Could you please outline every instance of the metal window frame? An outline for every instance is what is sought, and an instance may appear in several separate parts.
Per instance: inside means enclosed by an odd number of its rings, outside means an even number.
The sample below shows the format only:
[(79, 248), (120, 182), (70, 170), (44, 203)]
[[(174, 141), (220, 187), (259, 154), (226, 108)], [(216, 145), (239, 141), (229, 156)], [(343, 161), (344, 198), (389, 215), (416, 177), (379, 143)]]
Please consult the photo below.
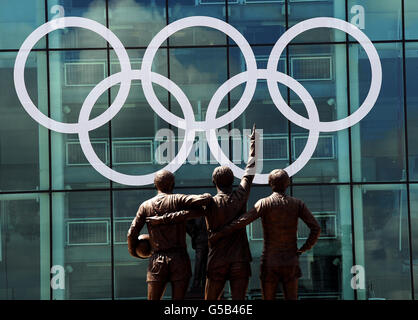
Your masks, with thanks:
[(107, 75), (106, 72), (106, 61), (101, 59), (96, 59), (98, 60), (85, 60), (87, 61), (82, 60), (75, 62), (64, 62), (64, 86), (69, 87), (94, 87), (98, 84), (97, 83), (91, 84), (68, 84), (67, 74), (68, 66), (75, 65), (102, 65), (103, 69), (103, 79), (105, 79)]
[[(291, 77), (292, 77), (296, 80), (301, 82), (304, 81), (332, 81), (334, 78), (333, 56), (331, 55), (298, 55), (296, 56), (291, 56), (290, 59), (290, 71)], [(295, 78), (294, 69), (294, 61), (299, 60), (325, 60), (323, 59), (329, 60), (329, 66), (330, 66), (329, 70), (330, 77), (328, 78), (314, 78), (300, 79), (296, 77)]]
[[(66, 222), (66, 246), (89, 246), (106, 245), (110, 245), (109, 228), (110, 224), (109, 219), (97, 219), (93, 218), (91, 219), (67, 219)], [(73, 224), (90, 224), (92, 223), (105, 223), (106, 227), (106, 242), (102, 242), (82, 243), (70, 243), (70, 225)]]
[[(112, 141), (112, 147), (113, 159), (112, 163), (115, 165), (139, 164), (153, 164), (154, 162), (154, 141), (152, 140), (147, 140), (139, 139), (137, 140), (117, 140)], [(119, 162), (115, 159), (117, 159), (116, 154), (116, 149), (118, 145), (129, 144), (135, 143), (136, 142), (146, 142), (150, 147), (150, 161), (146, 161), (140, 162), (142, 161), (126, 162)], [(125, 146), (127, 147), (131, 147), (132, 148), (136, 146)]]

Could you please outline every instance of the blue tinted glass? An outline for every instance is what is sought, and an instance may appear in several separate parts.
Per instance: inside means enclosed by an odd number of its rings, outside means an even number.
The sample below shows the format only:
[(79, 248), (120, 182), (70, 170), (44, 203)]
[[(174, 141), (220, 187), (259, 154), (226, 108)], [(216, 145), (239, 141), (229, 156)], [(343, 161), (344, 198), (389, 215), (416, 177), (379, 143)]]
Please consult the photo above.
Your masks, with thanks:
[[(347, 117), (347, 70), (346, 45), (318, 45), (314, 46), (296, 45), (291, 46), (289, 50), (290, 58), (290, 75), (304, 86), (312, 97), (320, 119), (324, 124)], [(293, 177), (293, 182), (311, 182), (315, 181), (328, 182), (345, 182), (349, 180), (348, 135), (348, 128), (339, 131), (323, 132), (321, 133), (313, 155), (303, 169)], [(296, 122), (291, 124), (292, 145), (292, 162), (299, 158), (306, 146), (308, 140), (309, 130), (299, 127)], [(307, 107), (292, 90), (290, 101), (292, 109), (303, 117), (308, 118)]]
[(405, 185), (365, 185), (354, 187), (354, 206), (355, 244), (356, 264), (362, 266), (365, 272), (364, 289), (358, 291), (358, 299), (411, 299), (411, 275), (409, 267), (409, 251), (407, 197)]
[[(13, 71), (16, 56), (15, 52), (0, 53), (0, 93), (2, 100), (0, 107), (0, 125), (1, 135), (0, 151), (1, 155), (0, 162), (0, 189), (5, 191), (14, 190), (25, 190), (48, 189), (49, 185), (48, 170), (49, 166), (48, 135), (46, 129), (33, 120), (25, 110), (16, 93), (13, 77)], [(47, 62), (45, 52), (32, 51), (29, 55), (25, 67), (24, 76), (26, 89), (33, 104), (38, 107), (41, 112), (48, 115), (47, 80)]]
[(53, 217), (52, 222), (52, 241), (53, 249), (52, 261), (53, 265), (63, 266), (67, 275), (65, 289), (54, 290), (52, 299), (107, 299), (111, 298), (112, 279), (110, 241), (111, 237), (110, 214), (110, 196), (109, 191), (103, 192), (81, 192), (53, 193), (52, 204)]
[[(413, 276), (414, 284), (418, 282), (418, 250), (415, 244), (418, 243), (418, 184), (412, 184), (410, 190), (410, 202), (411, 200), (410, 208), (411, 234), (411, 238), (412, 248), (411, 246), (412, 254), (412, 260)], [(418, 290), (415, 286), (415, 297), (418, 293)]]
[(405, 11), (405, 37), (408, 39), (418, 39), (418, 2), (414, 0), (406, 0), (404, 1)]
[[(402, 46), (398, 44), (375, 44), (380, 57), (382, 67), (383, 77), (380, 94), (373, 108), (360, 122), (353, 126), (351, 132), (352, 136), (353, 174), (354, 181), (397, 181), (406, 180), (405, 161), (404, 115), (402, 61)], [(351, 112), (355, 111), (362, 104), (370, 89), (371, 73), (370, 63), (364, 51), (360, 45), (354, 44), (350, 46), (350, 86)]]
[(408, 144), (409, 178), (414, 181), (418, 181), (418, 142), (416, 137), (418, 136), (418, 93), (416, 89), (417, 79), (418, 58), (417, 53), (418, 47), (418, 43), (406, 43), (406, 80), (407, 88), (406, 86), (407, 98), (407, 114), (408, 118), (407, 122), (408, 130)]
[(349, 16), (351, 24), (352, 23), (358, 27), (372, 40), (394, 40), (402, 38), (402, 23), (401, 0), (348, 0)]
[[(193, 16), (207, 16), (219, 19), (225, 21), (225, 1), (187, 0), (169, 0), (168, 3), (169, 23), (173, 22), (182, 18)], [(169, 39), (170, 45), (215, 45), (226, 44), (226, 37), (224, 33), (212, 28), (204, 27), (192, 27), (180, 30), (173, 34)]]
[[(2, 34), (0, 38), (0, 49), (19, 49), (23, 42), (29, 34), (39, 26), (45, 22), (45, 0), (23, 0), (21, 1), (8, 1), (2, 4), (2, 8), (0, 11), (0, 25), (2, 30)], [(46, 41), (44, 37), (36, 44), (35, 48), (45, 48)]]
[(165, 5), (166, 1), (162, 0), (152, 1), (145, 1), (139, 0), (131, 1), (109, 0), (109, 25), (111, 30), (115, 33), (125, 46), (147, 46), (151, 40), (166, 24), (166, 9)]
[(266, 44), (275, 43), (285, 30), (285, 8), (284, 1), (280, 0), (260, 1), (255, 0), (242, 2), (238, 1), (228, 1), (228, 22), (242, 33), (250, 44)]
[[(340, 0), (326, 1), (317, 0), (315, 1), (288, 1), (288, 18), (289, 28), (296, 24), (311, 18), (322, 17), (331, 17), (345, 20), (345, 2)], [(345, 41), (345, 33), (339, 30), (327, 28), (316, 28), (302, 33), (293, 40), (295, 42), (320, 42), (341, 41)]]
[(0, 299), (5, 300), (27, 300), (50, 299), (49, 293), (50, 289), (49, 282), (50, 277), (49, 260), (49, 201), (48, 194), (32, 194), (29, 193), (17, 195), (9, 194), (0, 195), (0, 238), (1, 242), (0, 253)]
[[(93, 20), (105, 26), (106, 26), (106, 6), (105, 1), (85, 0), (76, 0), (78, 1), (65, 0), (59, 2), (55, 0), (48, 0), (48, 14), (49, 12), (48, 20), (51, 20), (62, 17), (81, 17)], [(76, 27), (66, 28), (58, 29), (49, 34), (49, 46), (52, 48), (83, 48), (106, 47), (106, 40), (93, 31), (84, 28)]]
[[(98, 50), (91, 51), (85, 50), (57, 51), (50, 52), (50, 69), (51, 117), (55, 120), (67, 123), (77, 123), (82, 105), (90, 91), (107, 76), (106, 51)], [(52, 160), (52, 181), (54, 189), (62, 190), (68, 187), (75, 188), (90, 188), (105, 187), (109, 185), (108, 180), (95, 171), (84, 155), (77, 135), (52, 132), (51, 150), (55, 155)], [(110, 161), (109, 150), (109, 124), (107, 123), (89, 133), (93, 148), (102, 162), (108, 165)], [(89, 119), (97, 117), (108, 107), (108, 98), (105, 92), (95, 103)]]

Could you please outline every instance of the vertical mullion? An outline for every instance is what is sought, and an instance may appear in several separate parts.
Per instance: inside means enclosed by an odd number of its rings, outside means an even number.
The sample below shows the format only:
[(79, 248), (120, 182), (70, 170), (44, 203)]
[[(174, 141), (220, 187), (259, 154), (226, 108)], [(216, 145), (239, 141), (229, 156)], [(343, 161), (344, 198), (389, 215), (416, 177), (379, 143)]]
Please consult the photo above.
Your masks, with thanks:
[[(227, 75), (227, 79), (231, 78), (230, 77), (230, 51), (229, 53), (230, 48), (230, 44), (228, 35), (225, 35), (226, 41), (226, 57), (227, 69), (226, 71)], [(229, 152), (228, 156), (230, 160), (233, 156), (232, 146), (233, 139), (234, 138), (229, 135), (228, 136)], [(225, 22), (228, 23), (229, 21), (229, 15), (228, 0), (225, 0)], [(231, 94), (230, 90), (227, 95), (227, 110), (230, 111), (231, 109)], [(232, 123), (228, 123), (228, 132), (231, 132), (232, 127)], [(245, 119), (245, 115), (243, 115), (244, 117)]]
[[(111, 179), (109, 182), (110, 212), (110, 239), (111, 261), (111, 299), (114, 300), (115, 298), (115, 293), (114, 286), (115, 288), (114, 277), (115, 272), (114, 255), (114, 222), (113, 215), (114, 217), (113, 206), (113, 182)], [(113, 166), (113, 151), (112, 134), (112, 130), (111, 121), (109, 121), (108, 129), (109, 141), (109, 154), (110, 168), (114, 167)], [(107, 76), (110, 76), (110, 71), (111, 66), (110, 61), (110, 46), (108, 42), (106, 44), (107, 66)], [(109, 30), (109, 2), (110, 1), (106, 0), (105, 6), (106, 16), (106, 26)], [(111, 104), (111, 88), (107, 89), (108, 106), (112, 105)]]
[[(288, 130), (288, 140), (289, 160), (289, 164), (293, 163), (292, 162), (292, 146), (291, 127), (291, 123), (287, 118)], [(286, 75), (287, 73), (290, 77), (291, 76), (290, 71), (290, 65), (289, 48), (290, 42), (289, 44), (286, 48)], [(289, 14), (288, 5), (289, 7), (288, 1), (289, 0), (285, 0), (285, 29), (288, 30), (289, 26), (289, 17), (288, 12)], [(291, 88), (287, 87), (287, 103), (289, 107), (291, 107), (290, 102), (290, 89)], [(290, 185), (290, 195), (293, 196), (293, 179), (294, 178), (290, 177), (291, 184)]]
[(409, 160), (408, 139), (408, 135), (407, 100), (406, 77), (406, 56), (405, 33), (405, 0), (402, 0), (401, 3), (402, 17), (402, 57), (403, 79), (404, 111), (404, 115), (405, 153), (406, 184), (407, 198), (408, 235), (409, 241), (409, 251), (411, 286), (411, 293), (412, 300), (415, 300), (414, 277), (413, 252), (411, 222), (410, 198), (409, 169)]
[[(51, 270), (52, 266), (53, 252), (52, 247), (53, 245), (52, 240), (53, 234), (52, 230), (53, 226), (52, 219), (53, 218), (52, 211), (52, 167), (51, 163), (52, 159), (52, 149), (51, 130), (48, 130), (48, 153), (49, 151), (48, 160), (48, 175), (49, 173), (48, 181), (49, 215), (49, 270)], [(49, 47), (49, 35), (47, 32), (46, 37), (46, 61), (47, 71), (46, 69), (47, 77), (47, 101), (48, 117), (51, 118), (50, 83), (50, 70)], [(44, 5), (45, 23), (48, 22), (48, 0), (44, 0)], [(53, 298), (53, 290), (51, 285), (50, 288), (50, 300), (54, 299)], [(50, 274), (50, 281), (51, 279), (51, 272)]]
[[(353, 172), (352, 159), (352, 148), (351, 131), (351, 127), (348, 127), (348, 142), (349, 162), (350, 196), (351, 223), (352, 247), (353, 265), (356, 265), (356, 254), (355, 245), (356, 239), (355, 235), (354, 218), (354, 194), (353, 189), (354, 187), (352, 170)], [(350, 77), (349, 47), (350, 43), (348, 34), (346, 33), (345, 39), (346, 53), (346, 73), (347, 81), (347, 108), (348, 116), (351, 112), (351, 100)], [(348, 0), (345, 0), (345, 18), (347, 22), (349, 20), (348, 13)], [(354, 299), (358, 300), (357, 290), (354, 290)]]

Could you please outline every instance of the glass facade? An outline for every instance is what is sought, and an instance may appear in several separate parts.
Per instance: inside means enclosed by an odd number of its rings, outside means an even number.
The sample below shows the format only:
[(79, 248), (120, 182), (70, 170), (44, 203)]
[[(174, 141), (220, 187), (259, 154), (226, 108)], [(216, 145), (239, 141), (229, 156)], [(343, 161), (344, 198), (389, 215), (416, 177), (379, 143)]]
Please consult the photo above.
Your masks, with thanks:
[[(172, 22), (189, 16), (209, 16), (225, 21), (242, 33), (252, 47), (259, 69), (265, 69), (272, 47), (286, 30), (304, 20), (317, 17), (334, 17), (356, 24), (372, 41), (381, 59), (383, 76), (381, 90), (374, 107), (366, 117), (349, 128), (336, 132), (321, 132), (313, 157), (293, 178), (288, 193), (304, 200), (322, 226), (322, 233), (317, 245), (300, 259), (303, 276), (299, 283), (299, 299), (416, 299), (418, 277), (418, 100), (417, 79), (418, 59), (418, 4), (415, 0), (90, 0), (7, 0), (1, 2), (0, 19), (0, 224), (0, 299), (146, 299), (146, 261), (131, 257), (127, 251), (126, 234), (139, 205), (156, 194), (152, 185), (133, 187), (111, 181), (96, 171), (83, 154), (77, 134), (62, 134), (43, 128), (25, 112), (15, 90), (14, 65), (19, 48), (32, 31), (46, 22), (62, 17), (76, 16), (92, 19), (109, 28), (127, 49), (132, 69), (139, 69), (147, 46), (159, 31)], [(30, 53), (25, 68), (25, 82), (30, 98), (42, 113), (57, 121), (76, 124), (83, 103), (90, 92), (103, 79), (120, 71), (120, 63), (111, 45), (93, 31), (70, 27), (56, 30), (39, 40)], [(357, 110), (368, 94), (371, 80), (371, 66), (365, 51), (355, 39), (339, 30), (320, 28), (304, 32), (292, 40), (279, 59), (278, 70), (291, 76), (305, 87), (315, 102), (321, 122), (343, 119)], [(220, 31), (205, 27), (192, 27), (177, 32), (164, 41), (153, 60), (152, 71), (167, 77), (180, 87), (190, 101), (196, 120), (203, 121), (214, 93), (228, 79), (246, 70), (245, 58), (235, 42)], [(140, 80), (133, 80), (125, 105), (111, 121), (89, 132), (94, 150), (101, 161), (118, 172), (135, 175), (152, 173), (164, 167), (179, 149), (184, 133), (159, 117), (147, 103)], [(229, 149), (229, 158), (240, 167), (245, 167), (247, 135), (254, 122), (263, 130), (263, 173), (289, 165), (300, 155), (305, 146), (309, 131), (289, 121), (274, 105), (265, 80), (258, 80), (255, 93), (248, 108), (236, 119), (222, 128), (231, 133), (225, 146), (241, 146)], [(217, 166), (202, 134), (197, 136), (192, 154), (175, 173), (177, 193), (216, 193), (211, 181), (212, 170)], [(247, 299), (260, 299), (259, 266), (263, 243), (261, 221), (255, 221), (246, 228), (254, 261)], [(175, 97), (159, 85), (152, 84), (158, 100), (171, 112), (182, 118), (183, 113)], [(114, 100), (121, 86), (115, 85), (101, 95), (94, 105), (90, 119), (102, 114)], [(305, 105), (292, 90), (280, 84), (278, 89), (293, 111), (307, 117)], [(224, 114), (239, 102), (245, 87), (244, 83), (233, 89), (221, 101), (217, 116)], [(254, 184), (247, 207), (271, 193), (269, 187)], [(50, 284), (54, 277), (53, 266), (63, 266), (65, 288), (55, 288)], [(352, 287), (354, 265), (364, 269), (364, 287), (360, 271), (357, 290)], [(166, 141), (159, 138), (158, 132), (170, 138), (175, 148), (157, 153)], [(306, 240), (308, 231), (301, 221), (298, 232), (299, 246)], [(190, 258), (194, 264), (194, 252), (188, 238)], [(224, 297), (229, 298), (228, 285)]]

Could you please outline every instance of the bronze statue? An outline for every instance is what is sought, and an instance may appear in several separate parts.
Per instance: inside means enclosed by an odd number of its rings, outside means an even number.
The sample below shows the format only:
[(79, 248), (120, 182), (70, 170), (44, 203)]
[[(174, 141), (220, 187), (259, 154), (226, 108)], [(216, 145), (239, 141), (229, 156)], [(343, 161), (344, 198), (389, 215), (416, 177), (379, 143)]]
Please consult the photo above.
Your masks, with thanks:
[[(166, 214), (161, 217), (153, 217), (147, 220), (149, 223), (158, 225), (162, 223), (165, 224), (172, 222), (181, 222), (191, 218), (195, 218), (204, 215), (206, 219), (208, 231), (217, 230), (227, 225), (246, 211), (246, 206), (255, 172), (255, 164), (256, 160), (255, 155), (256, 131), (254, 125), (250, 139), (250, 152), (245, 173), (237, 189), (233, 190), (233, 186), (234, 176), (232, 170), (226, 166), (221, 166), (214, 169), (212, 179), (217, 189), (217, 193), (213, 198), (212, 203), (203, 211), (190, 210)], [(233, 300), (244, 300), (251, 272), (250, 263), (252, 259), (245, 229), (240, 229), (235, 232), (229, 234), (221, 238), (213, 246), (209, 246), (206, 286), (205, 291), (205, 299), (210, 300), (215, 300), (221, 298), (226, 281), (229, 280)]]
[[(149, 234), (149, 239), (151, 246), (151, 254), (147, 271), (148, 297), (149, 300), (159, 300), (163, 296), (167, 283), (171, 281), (173, 300), (184, 299), (191, 275), (191, 266), (186, 244), (186, 227), (184, 221), (173, 225), (147, 225)], [(193, 195), (173, 194), (174, 182), (174, 176), (170, 171), (162, 170), (155, 175), (154, 184), (158, 192), (156, 196), (146, 201), (141, 204), (127, 234), (128, 249), (131, 255), (135, 257), (139, 257), (136, 251), (139, 242), (138, 237), (142, 228), (146, 222), (146, 218), (184, 209), (201, 209), (212, 201), (211, 194), (197, 195)]]
[[(263, 299), (270, 300), (274, 299), (278, 283), (281, 282), (283, 286), (284, 296), (286, 300), (296, 300), (298, 289), (298, 279), (301, 275), (301, 271), (299, 265), (299, 255), (312, 248), (317, 241), (320, 233), (320, 226), (306, 205), (300, 200), (286, 195), (285, 192), (290, 182), (289, 177), (285, 170), (275, 169), (269, 175), (269, 184), (274, 192), (271, 195), (258, 201), (252, 209), (237, 219), (227, 226), (210, 235), (209, 240), (212, 246), (216, 246), (217, 241), (221, 241), (242, 228), (261, 216), (264, 236), (264, 247), (261, 259), (260, 272), (261, 283)], [(306, 223), (310, 230), (309, 237), (300, 249), (297, 248), (297, 232), (298, 218), (300, 218)]]

